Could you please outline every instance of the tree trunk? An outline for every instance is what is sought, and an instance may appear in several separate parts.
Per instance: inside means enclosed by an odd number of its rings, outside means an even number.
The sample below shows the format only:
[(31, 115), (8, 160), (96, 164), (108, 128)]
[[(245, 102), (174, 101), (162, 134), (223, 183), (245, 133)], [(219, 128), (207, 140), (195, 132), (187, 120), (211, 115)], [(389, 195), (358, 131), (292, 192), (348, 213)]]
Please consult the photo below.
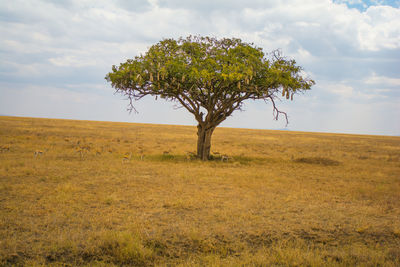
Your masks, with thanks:
[(198, 130), (198, 134), (197, 132), (198, 137), (197, 150), (197, 157), (202, 160), (205, 161), (209, 159), (210, 158), (211, 138), (213, 131), (216, 128), (205, 124), (205, 125), (198, 124), (200, 125), (197, 126)]

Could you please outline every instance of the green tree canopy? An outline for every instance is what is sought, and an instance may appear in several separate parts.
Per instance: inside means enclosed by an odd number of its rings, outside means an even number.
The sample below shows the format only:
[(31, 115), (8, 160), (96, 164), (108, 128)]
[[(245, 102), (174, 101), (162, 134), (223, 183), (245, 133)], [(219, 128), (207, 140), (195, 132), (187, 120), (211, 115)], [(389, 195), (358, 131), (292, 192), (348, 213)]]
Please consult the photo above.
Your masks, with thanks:
[(193, 114), (198, 123), (198, 133), (197, 156), (205, 161), (210, 156), (211, 136), (215, 128), (236, 110), (241, 110), (244, 101), (248, 99), (270, 101), (273, 107), (274, 118), (278, 119), (279, 114), (283, 114), (287, 122), (287, 114), (279, 110), (274, 101), (280, 96), (293, 100), (293, 96), (297, 93), (310, 89), (314, 81), (305, 77), (300, 66), (297, 66), (295, 61), (284, 58), (278, 50), (272, 52), (267, 57), (260, 48), (236, 38), (230, 38), (218, 39), (209, 37), (191, 36), (185, 39), (165, 39), (150, 47), (146, 53), (113, 67), (111, 72), (107, 74), (106, 78), (118, 92), (128, 97), (131, 109), (135, 110), (133, 103), (147, 95), (158, 97), (177, 102)]

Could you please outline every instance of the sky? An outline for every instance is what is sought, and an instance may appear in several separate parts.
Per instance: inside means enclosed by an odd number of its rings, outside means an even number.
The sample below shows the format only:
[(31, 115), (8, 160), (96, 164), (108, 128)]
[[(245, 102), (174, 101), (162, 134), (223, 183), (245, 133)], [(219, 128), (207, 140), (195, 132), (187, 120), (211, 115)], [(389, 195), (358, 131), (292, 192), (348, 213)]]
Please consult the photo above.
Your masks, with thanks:
[(234, 113), (220, 126), (261, 129), (283, 129), (303, 131), (383, 135), (400, 135), (400, 0), (249, 0), (245, 1), (235, 0), (98, 0), (94, 1), (84, 0), (14, 0), (0, 2), (0, 115), (110, 121), (187, 125), (196, 125), (193, 116), (184, 109), (177, 109), (175, 103), (149, 97), (134, 103), (139, 114), (127, 112), (128, 101), (114, 91), (104, 78), (113, 65), (117, 65), (146, 51), (152, 45), (165, 38), (175, 38), (197, 35), (217, 37), (238, 38), (262, 48), (265, 54), (279, 48), (286, 57), (294, 59), (316, 83), (312, 89), (290, 101), (283, 100), (276, 102), (279, 108), (288, 113), (289, 121), (287, 128), (284, 118), (274, 122), (271, 104), (260, 101), (245, 101), (244, 111)]

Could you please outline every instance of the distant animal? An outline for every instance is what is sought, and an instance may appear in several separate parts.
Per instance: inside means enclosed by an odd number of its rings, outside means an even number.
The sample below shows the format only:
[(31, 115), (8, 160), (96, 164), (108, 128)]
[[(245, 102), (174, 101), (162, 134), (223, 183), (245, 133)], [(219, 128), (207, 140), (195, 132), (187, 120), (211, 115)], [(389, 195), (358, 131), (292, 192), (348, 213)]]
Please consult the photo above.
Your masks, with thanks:
[(41, 150), (37, 150), (34, 152), (34, 156), (37, 157), (42, 155), (45, 153)]
[(1, 152), (9, 151), (10, 150), (10, 146), (6, 145), (5, 146), (1, 146), (0, 149)]
[(226, 162), (232, 159), (232, 158), (225, 154), (221, 156), (221, 160), (222, 162), (226, 161)]
[(196, 158), (196, 154), (193, 152), (187, 151), (186, 154), (186, 160), (191, 160)]
[(132, 152), (128, 153), (130, 154), (125, 154), (122, 160), (123, 163), (126, 162), (130, 161), (132, 156)]
[(85, 154), (90, 152), (91, 148), (89, 145), (85, 145), (81, 146), (77, 146), (76, 148), (76, 152), (80, 154), (81, 159), (83, 159), (85, 155)]

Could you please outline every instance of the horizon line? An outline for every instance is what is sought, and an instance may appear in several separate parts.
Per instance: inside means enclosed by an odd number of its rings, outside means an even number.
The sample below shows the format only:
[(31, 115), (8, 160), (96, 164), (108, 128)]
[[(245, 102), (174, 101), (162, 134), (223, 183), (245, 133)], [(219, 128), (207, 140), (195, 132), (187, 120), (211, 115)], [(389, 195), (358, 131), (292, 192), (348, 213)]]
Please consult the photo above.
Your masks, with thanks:
[[(351, 133), (336, 132), (316, 131), (292, 130), (288, 128), (274, 129), (251, 128), (241, 127), (217, 126), (217, 128), (234, 129), (252, 130), (261, 131), (277, 131), (297, 133), (311, 133), (326, 134), (347, 135), (366, 136), (389, 137), (400, 137), (400, 135), (378, 134)], [(12, 117), (16, 118), (37, 119), (47, 119), (77, 121), (98, 122), (121, 123), (139, 124), (152, 125), (176, 126), (192, 127), (196, 127), (196, 125), (182, 124), (175, 124), (142, 122), (134, 122), (120, 121), (98, 120), (78, 119), (64, 118), (38, 117), (23, 116), (15, 115), (10, 115), (0, 114), (0, 117)]]

